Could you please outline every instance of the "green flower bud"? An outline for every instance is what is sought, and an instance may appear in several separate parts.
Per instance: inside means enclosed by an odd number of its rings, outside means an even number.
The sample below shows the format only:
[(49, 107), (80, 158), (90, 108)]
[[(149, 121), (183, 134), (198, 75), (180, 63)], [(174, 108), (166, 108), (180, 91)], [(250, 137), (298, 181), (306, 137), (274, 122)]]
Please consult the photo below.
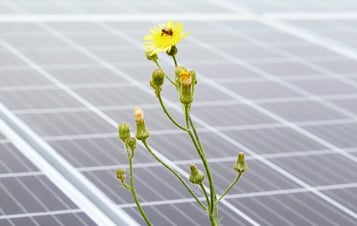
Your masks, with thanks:
[(136, 123), (136, 138), (139, 140), (145, 140), (150, 136), (149, 132), (146, 128), (144, 120), (144, 115), (142, 109), (141, 109), (137, 107), (135, 108), (134, 109), (134, 115)]
[(239, 173), (243, 173), (247, 171), (248, 167), (248, 166), (245, 161), (245, 157), (243, 152), (240, 152), (237, 159), (236, 163), (234, 165), (234, 169)]
[(204, 173), (198, 169), (196, 165), (192, 164), (190, 166), (190, 172), (191, 170), (190, 174), (189, 181), (194, 184), (202, 184), (205, 176), (204, 177)]
[(156, 53), (148, 50), (146, 50), (145, 53), (146, 58), (151, 61), (157, 61), (158, 59), (158, 57)]
[(127, 140), (130, 136), (130, 127), (128, 123), (121, 123), (120, 125), (119, 123), (118, 130), (120, 141), (121, 139), (124, 144), (126, 142), (126, 138)]
[(125, 181), (126, 177), (125, 169), (119, 168), (121, 169), (116, 169), (116, 174), (117, 180), (118, 178), (121, 182)]
[(174, 45), (175, 46), (171, 46), (171, 48), (167, 51), (165, 52), (170, 56), (175, 56), (177, 54), (178, 50), (176, 46)]
[(153, 89), (157, 92), (161, 91), (161, 88), (164, 82), (165, 74), (165, 72), (160, 68), (158, 68), (154, 70), (152, 74), (152, 79), (150, 80), (150, 84)]
[(135, 137), (131, 137), (127, 139), (126, 142), (127, 147), (129, 147), (132, 152), (134, 152), (136, 148), (136, 142), (137, 144), (136, 139)]

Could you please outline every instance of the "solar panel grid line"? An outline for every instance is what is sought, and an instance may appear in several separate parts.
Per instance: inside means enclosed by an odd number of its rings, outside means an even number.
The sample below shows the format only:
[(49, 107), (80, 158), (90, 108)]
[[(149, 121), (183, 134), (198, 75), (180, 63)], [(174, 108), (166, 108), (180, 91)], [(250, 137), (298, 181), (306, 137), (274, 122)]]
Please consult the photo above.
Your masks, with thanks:
[[(304, 152), (294, 152), (284, 153), (286, 152), (278, 153), (267, 154), (251, 155), (246, 157), (247, 160), (254, 160), (261, 156), (267, 159), (286, 158), (304, 156), (332, 155), (337, 154), (329, 149), (322, 150), (311, 150)], [(128, 168), (127, 164), (99, 166), (85, 167), (78, 167), (77, 169), (82, 172), (90, 171), (113, 170), (117, 168)], [(208, 158), (209, 162), (215, 163), (232, 162), (236, 161), (236, 156), (229, 156), (225, 157)], [(188, 160), (179, 160), (171, 161), (176, 165), (188, 165), (191, 163), (199, 164), (201, 160), (197, 159)], [(147, 163), (136, 163), (136, 168), (147, 168), (160, 166), (160, 164), (153, 162), (149, 162)], [(350, 149), (343, 149), (347, 152), (352, 153), (356, 153), (357, 149), (354, 148)], [(18, 175), (21, 176), (21, 174)]]
[[(82, 112), (86, 112), (90, 111), (87, 108), (79, 106), (59, 107), (50, 107), (38, 107), (26, 108), (12, 109), (13, 113), (17, 115), (43, 114), (67, 113)], [(253, 102), (259, 104), (266, 104), (300, 102), (312, 102), (311, 100), (314, 96), (298, 96), (296, 97), (282, 97), (260, 98), (252, 99)], [(198, 107), (213, 106), (220, 106), (239, 105), (243, 105), (245, 104), (238, 100), (224, 100), (226, 101), (218, 100), (212, 101), (197, 101), (194, 105)], [(333, 95), (325, 95), (318, 97), (326, 101), (342, 100), (353, 99), (357, 99), (357, 94), (335, 94)], [(98, 106), (98, 110), (99, 109), (103, 111), (119, 111), (133, 109), (134, 105), (130, 104), (116, 105), (109, 105), (103, 104), (102, 106)], [(160, 107), (154, 104), (142, 104), (143, 108), (148, 109), (159, 109)]]
[[(24, 213), (20, 214), (7, 214), (9, 215), (3, 214), (4, 215), (0, 216), (0, 220), (7, 219), (9, 220), (19, 218), (35, 217), (40, 216), (47, 216), (45, 215), (53, 216), (65, 214), (69, 214), (82, 213), (83, 211), (79, 209), (72, 209), (68, 210), (56, 210), (41, 212)], [(82, 219), (81, 220), (83, 224), (84, 225), (88, 225)], [(77, 219), (81, 219), (77, 216), (76, 215)]]
[[(116, 127), (118, 124), (83, 98), (56, 79), (52, 77), (49, 73), (36, 64), (30, 60), (25, 56), (3, 40), (0, 40), (0, 43), (4, 44), (11, 52), (18, 56), (35, 69), (45, 76), (51, 81), (60, 87), (64, 90), (74, 98), (90, 109), (110, 124)], [(52, 34), (77, 49), (94, 59), (99, 63), (117, 73), (121, 74), (121, 72), (110, 64), (106, 62), (89, 52), (84, 47), (80, 46), (76, 43), (64, 36), (60, 33), (47, 25), (43, 24), (38, 24)], [(256, 225), (254, 221), (244, 214), (236, 209), (234, 206), (230, 206), (231, 210), (233, 207), (236, 212), (243, 215), (241, 216), (247, 220), (247, 221), (252, 223)], [(172, 165), (179, 172), (186, 177), (190, 176), (184, 171), (176, 167), (176, 166)], [(159, 153), (156, 154), (167, 162), (171, 162)], [(224, 199), (221, 204), (228, 204)], [(144, 88), (147, 90), (149, 88)]]
[[(6, 134), (9, 139), (14, 141), (13, 144), (26, 156), (34, 163), (36, 163), (37, 167), (47, 174), (49, 179), (59, 186), (62, 191), (70, 197), (71, 197), (74, 202), (84, 210), (89, 212), (91, 214), (89, 216), (94, 218), (93, 220), (97, 222), (99, 225), (103, 224), (110, 225), (114, 225), (111, 220), (106, 219), (106, 215), (104, 217), (102, 212), (95, 212), (99, 210), (94, 207), (92, 205), (83, 194), (74, 188), (72, 184), (68, 183), (67, 179), (64, 179), (62, 174), (59, 174), (56, 169), (53, 169), (51, 165), (45, 160), (27, 143), (6, 124), (3, 120), (4, 114), (5, 114), (11, 118), (14, 119), (10, 112), (6, 112), (7, 110), (0, 104), (1, 110), (0, 127), (2, 128), (2, 132)], [(24, 124), (22, 124), (22, 128), (25, 133), (30, 129), (25, 128)], [(131, 222), (130, 218), (125, 219), (132, 224), (135, 225), (135, 223)], [(6, 122), (9, 123), (9, 121)], [(99, 195), (99, 193), (96, 194)]]
[[(229, 194), (225, 197), (228, 199), (235, 199), (251, 197), (270, 196), (286, 194), (301, 193), (308, 193), (311, 191), (305, 188), (293, 188), (291, 189), (286, 189), (276, 190), (257, 192), (251, 192), (239, 194)], [(196, 201), (192, 198), (181, 198), (179, 199), (174, 199), (155, 201), (146, 201), (142, 202), (142, 207), (148, 206), (152, 206), (183, 203), (191, 202), (195, 202)], [(356, 188), (357, 184), (355, 183), (349, 183), (345, 184), (337, 184), (321, 186), (315, 186), (314, 188), (317, 190), (322, 191), (343, 189), (350, 188)], [(116, 205), (120, 208), (127, 208), (136, 207), (135, 203), (125, 203)], [(200, 200), (204, 200), (204, 197), (199, 197)]]
[(268, 13), (264, 13), (264, 17), (266, 17), (273, 20), (293, 20), (295, 21), (304, 20), (350, 20), (357, 19), (357, 13), (348, 11), (344, 12), (322, 12), (316, 11), (318, 12), (291, 12), (287, 13), (281, 12), (273, 13), (275, 12)]
[(242, 14), (238, 15), (233, 13), (229, 14), (223, 13), (206, 14), (202, 13), (198, 14), (187, 13), (177, 14), (172, 13), (170, 14), (145, 14), (137, 13), (139, 14), (109, 15), (70, 15), (66, 14), (50, 15), (33, 15), (29, 14), (21, 15), (0, 15), (0, 23), (13, 23), (30, 22), (34, 23), (43, 22), (47, 23), (50, 22), (65, 22), (69, 23), (82, 22), (115, 22), (138, 21), (159, 20), (163, 18), (161, 17), (172, 18), (173, 20), (186, 21), (206, 21), (219, 20), (223, 21), (228, 20), (251, 20), (254, 16), (251, 14)]

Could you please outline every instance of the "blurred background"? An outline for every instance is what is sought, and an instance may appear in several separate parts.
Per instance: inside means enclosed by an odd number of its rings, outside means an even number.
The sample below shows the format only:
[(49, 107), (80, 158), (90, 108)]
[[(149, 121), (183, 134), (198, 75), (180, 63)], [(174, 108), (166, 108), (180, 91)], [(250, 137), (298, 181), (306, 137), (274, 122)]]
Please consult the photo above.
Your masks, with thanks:
[[(245, 151), (249, 170), (220, 205), (221, 225), (355, 225), (357, 221), (357, 65), (357, 2), (352, 0), (312, 0), (308, 1), (286, 0), (205, 0), (187, 1), (59, 0), (0, 0), (0, 225), (145, 225), (128, 191), (122, 188), (115, 176), (115, 169), (121, 167), (128, 168), (125, 150), (117, 138), (117, 123), (129, 122), (134, 130), (133, 108), (138, 105), (144, 110), (146, 123), (151, 134), (148, 143), (186, 177), (191, 163), (199, 165), (199, 159), (187, 135), (171, 124), (162, 111), (149, 82), (155, 65), (144, 57), (143, 38), (152, 26), (171, 20), (182, 22), (190, 35), (178, 45), (178, 63), (196, 71), (198, 82), (192, 113), (213, 171), (218, 193), (220, 195), (236, 176), (233, 166), (238, 152)], [(209, 225), (205, 214), (176, 179), (139, 146), (134, 161), (137, 191), (144, 208), (154, 225)], [(164, 85), (163, 94), (170, 111), (178, 121), (183, 122), (183, 117), (175, 89), (168, 83)], [(173, 62), (163, 54), (158, 59), (168, 74), (173, 75)], [(202, 198), (200, 190), (193, 186), (194, 191)]]

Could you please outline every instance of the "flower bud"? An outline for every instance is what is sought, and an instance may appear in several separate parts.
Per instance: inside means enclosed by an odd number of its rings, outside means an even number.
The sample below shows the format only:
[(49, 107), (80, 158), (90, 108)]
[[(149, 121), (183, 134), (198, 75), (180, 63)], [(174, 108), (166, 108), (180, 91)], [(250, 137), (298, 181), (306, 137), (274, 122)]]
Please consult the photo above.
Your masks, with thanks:
[(134, 115), (136, 123), (136, 138), (139, 140), (146, 140), (149, 136), (150, 135), (148, 130), (146, 128), (144, 120), (144, 115), (142, 109), (141, 109), (137, 107), (135, 108), (134, 109)]
[(121, 169), (116, 169), (116, 175), (117, 179), (119, 179), (122, 183), (126, 178), (126, 176), (125, 169), (119, 168)]
[(171, 46), (171, 48), (167, 51), (165, 52), (170, 56), (175, 56), (177, 54), (178, 50), (176, 46), (174, 45), (175, 46)]
[(164, 82), (165, 74), (165, 72), (160, 68), (158, 68), (154, 70), (152, 74), (152, 79), (150, 80), (150, 84), (153, 89), (157, 92), (161, 91), (161, 88)]
[(247, 171), (248, 167), (248, 166), (245, 161), (245, 157), (243, 152), (240, 152), (237, 159), (236, 163), (234, 165), (234, 169), (239, 173), (243, 173)]
[(152, 51), (148, 50), (146, 50), (145, 53), (146, 58), (151, 61), (157, 61), (158, 59), (158, 57), (156, 53)]
[(126, 142), (126, 138), (127, 140), (130, 136), (130, 127), (128, 123), (121, 123), (120, 125), (119, 123), (118, 130), (120, 141), (121, 139), (124, 144)]
[(179, 94), (179, 99), (182, 104), (187, 105), (191, 104), (193, 102), (194, 86), (196, 83), (195, 77), (195, 73), (196, 72), (192, 71), (181, 70), (179, 76), (178, 88)]
[(192, 164), (190, 166), (190, 174), (189, 181), (194, 184), (202, 184), (205, 176), (204, 177), (204, 173), (198, 169), (196, 165)]
[(127, 139), (126, 142), (127, 147), (129, 147), (132, 152), (134, 152), (136, 148), (136, 142), (137, 144), (136, 139), (135, 137), (131, 137)]

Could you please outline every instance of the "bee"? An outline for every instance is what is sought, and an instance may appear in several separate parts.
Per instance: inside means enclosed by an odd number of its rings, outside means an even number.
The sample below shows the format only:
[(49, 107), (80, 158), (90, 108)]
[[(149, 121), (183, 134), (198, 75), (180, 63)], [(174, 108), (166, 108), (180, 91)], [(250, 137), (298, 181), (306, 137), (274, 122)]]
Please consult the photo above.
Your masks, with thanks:
[(161, 32), (161, 36), (165, 35), (172, 36), (173, 36), (173, 30), (170, 28), (166, 29), (168, 28), (162, 28)]

